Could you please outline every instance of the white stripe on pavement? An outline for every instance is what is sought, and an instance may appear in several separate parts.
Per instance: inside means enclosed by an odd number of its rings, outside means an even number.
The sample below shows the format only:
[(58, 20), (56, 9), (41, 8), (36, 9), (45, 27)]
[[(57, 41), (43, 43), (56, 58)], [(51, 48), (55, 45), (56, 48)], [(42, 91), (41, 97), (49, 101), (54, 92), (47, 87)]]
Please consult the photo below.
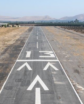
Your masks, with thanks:
[(56, 62), (60, 60), (43, 60), (39, 59), (35, 59), (33, 60), (17, 60), (17, 62), (27, 62), (31, 61), (29, 62), (39, 61), (50, 62), (51, 61), (52, 62)]
[(35, 104), (41, 104), (41, 93), (40, 88), (36, 88), (35, 93)]

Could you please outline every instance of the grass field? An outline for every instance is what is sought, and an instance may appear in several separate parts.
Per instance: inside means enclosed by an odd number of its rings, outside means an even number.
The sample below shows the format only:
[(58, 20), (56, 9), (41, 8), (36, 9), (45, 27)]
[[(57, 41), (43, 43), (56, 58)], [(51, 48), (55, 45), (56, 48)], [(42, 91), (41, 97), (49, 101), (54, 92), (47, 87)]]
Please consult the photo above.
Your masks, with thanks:
[(12, 44), (19, 38), (22, 33), (28, 29), (28, 27), (10, 27), (6, 28), (2, 27), (4, 28), (0, 28), (0, 53), (2, 53), (6, 47)]

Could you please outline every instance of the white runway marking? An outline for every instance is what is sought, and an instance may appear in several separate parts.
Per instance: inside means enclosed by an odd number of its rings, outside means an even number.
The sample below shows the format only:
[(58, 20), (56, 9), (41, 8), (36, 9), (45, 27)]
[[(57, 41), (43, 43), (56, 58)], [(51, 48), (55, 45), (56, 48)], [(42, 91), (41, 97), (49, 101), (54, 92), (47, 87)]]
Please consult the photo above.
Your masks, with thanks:
[(36, 59), (32, 60), (17, 60), (17, 62), (35, 62), (35, 61), (39, 62), (43, 61), (44, 62), (58, 62), (60, 60), (43, 60), (39, 59)]
[(32, 69), (29, 65), (28, 63), (25, 63), (16, 70), (19, 71), (24, 67), (26, 66), (28, 70), (32, 70)]
[(38, 41), (38, 37), (37, 35), (37, 39)]
[(43, 70), (47, 70), (49, 67), (50, 65), (53, 69), (58, 70), (55, 66), (48, 62), (46, 66), (45, 66)]
[(35, 104), (41, 104), (41, 93), (40, 88), (36, 88), (35, 93)]
[(26, 58), (29, 58), (31, 55), (31, 51), (27, 51)]
[(51, 58), (55, 57), (54, 53), (51, 51), (38, 51), (41, 53), (47, 54), (49, 56), (38, 56), (42, 58), (46, 57), (50, 58), (51, 56)]
[(28, 88), (27, 90), (32, 90), (36, 83), (39, 82), (45, 91), (46, 90), (50, 90), (48, 88), (39, 76), (37, 75), (36, 77)]
[(38, 31), (37, 34), (38, 36)]
[(37, 43), (37, 49), (38, 47), (38, 41)]

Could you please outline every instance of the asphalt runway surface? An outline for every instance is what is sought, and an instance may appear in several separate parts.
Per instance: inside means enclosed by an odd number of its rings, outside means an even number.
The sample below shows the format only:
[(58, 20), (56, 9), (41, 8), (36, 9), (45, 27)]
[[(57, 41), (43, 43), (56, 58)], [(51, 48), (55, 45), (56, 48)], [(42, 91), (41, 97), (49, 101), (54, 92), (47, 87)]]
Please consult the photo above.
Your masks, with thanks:
[(0, 94), (0, 104), (83, 104), (80, 98), (74, 88), (68, 77), (59, 60), (55, 54), (48, 40), (42, 30), (41, 27), (34, 27), (23, 48), (19, 55), (19, 56), (9, 74), (6, 80), (1, 89)]

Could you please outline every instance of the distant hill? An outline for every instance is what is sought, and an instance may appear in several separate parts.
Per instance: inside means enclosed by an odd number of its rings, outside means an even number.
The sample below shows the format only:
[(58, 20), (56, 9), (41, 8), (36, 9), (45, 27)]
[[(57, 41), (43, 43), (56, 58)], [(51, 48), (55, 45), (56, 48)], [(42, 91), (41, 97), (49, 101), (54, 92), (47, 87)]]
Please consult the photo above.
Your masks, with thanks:
[(61, 22), (59, 21), (64, 22), (71, 21), (77, 19), (80, 21), (84, 21), (84, 14), (82, 14), (74, 16), (70, 17), (66, 17), (68, 16), (64, 17), (60, 18), (61, 19), (56, 19), (49, 16), (32, 16), (18, 17), (12, 17), (4, 16), (0, 16), (0, 21), (43, 21), (48, 22), (46, 21), (55, 22)]
[(44, 21), (47, 20), (45, 21), (50, 20), (55, 20), (55, 18), (52, 18), (48, 16), (31, 16), (19, 17), (16, 18), (4, 16), (0, 16), (0, 21), (42, 21), (40, 20)]
[(77, 19), (81, 21), (84, 21), (84, 14), (80, 14), (75, 16), (69, 17), (64, 17), (59, 20), (73, 20)]

